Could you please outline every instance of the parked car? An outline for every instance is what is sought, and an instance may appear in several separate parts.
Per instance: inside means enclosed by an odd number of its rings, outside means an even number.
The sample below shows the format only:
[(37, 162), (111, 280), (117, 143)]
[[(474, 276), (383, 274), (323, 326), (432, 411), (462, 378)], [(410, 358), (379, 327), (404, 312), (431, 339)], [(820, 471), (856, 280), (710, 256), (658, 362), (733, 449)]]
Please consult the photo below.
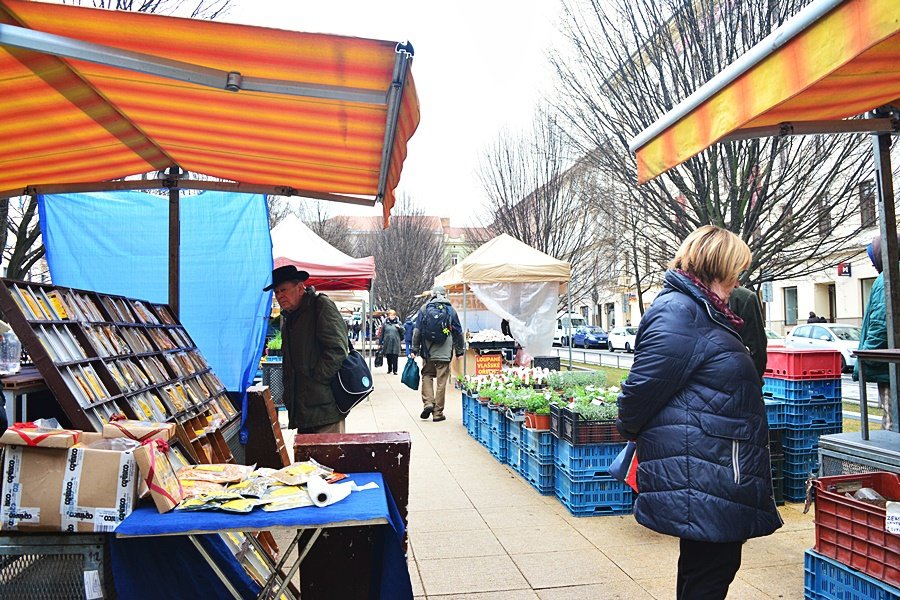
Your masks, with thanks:
[(779, 334), (773, 330), (765, 327), (765, 332), (767, 340), (767, 347), (781, 347), (785, 345), (785, 337)]
[(613, 352), (617, 350), (623, 350), (627, 352), (633, 352), (635, 347), (635, 340), (637, 332), (637, 327), (618, 327), (613, 329), (609, 332), (608, 339), (608, 349)]
[(596, 326), (584, 326), (576, 329), (573, 335), (573, 345), (584, 348), (607, 348), (608, 333), (600, 327)]
[(856, 363), (856, 359), (851, 353), (858, 348), (861, 331), (859, 327), (840, 324), (821, 323), (815, 324), (798, 325), (785, 339), (784, 345), (788, 348), (809, 349), (823, 349), (836, 350), (841, 353), (841, 360), (842, 372), (852, 369)]
[(564, 313), (562, 312), (557, 314), (557, 323), (556, 332), (553, 339), (553, 346), (561, 346), (565, 347), (569, 346), (569, 340), (568, 335), (572, 334), (574, 339), (574, 331), (579, 327), (587, 326), (587, 320), (581, 314), (575, 313)]

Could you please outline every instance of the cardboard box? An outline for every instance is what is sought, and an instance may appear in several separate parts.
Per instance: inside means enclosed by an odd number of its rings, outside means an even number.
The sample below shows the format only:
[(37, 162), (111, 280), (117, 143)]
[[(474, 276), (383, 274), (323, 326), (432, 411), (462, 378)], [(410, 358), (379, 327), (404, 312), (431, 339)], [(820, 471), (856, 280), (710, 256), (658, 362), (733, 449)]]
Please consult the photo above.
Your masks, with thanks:
[(124, 451), (86, 447), (91, 443), (103, 439), (99, 433), (83, 433), (79, 444), (68, 449), (11, 445), (5, 447), (3, 457), (3, 493), (0, 499), (0, 529), (30, 531), (111, 532), (132, 510), (136, 501), (135, 486), (138, 479), (136, 466), (132, 450)]
[(55, 429), (30, 427), (23, 423), (16, 423), (5, 431), (0, 438), (0, 444), (32, 446), (51, 448), (69, 448), (79, 442), (81, 432), (76, 430)]
[(135, 458), (143, 481), (149, 489), (155, 505), (160, 513), (165, 513), (177, 506), (183, 500), (183, 489), (166, 452), (167, 448), (164, 443), (157, 443), (157, 441), (151, 441), (141, 445), (141, 447), (135, 450)]
[(157, 439), (167, 441), (175, 435), (176, 423), (164, 423), (148, 421), (128, 420), (119, 420), (104, 424), (102, 434), (104, 438), (129, 438), (138, 442), (142, 443), (149, 440), (153, 440)]

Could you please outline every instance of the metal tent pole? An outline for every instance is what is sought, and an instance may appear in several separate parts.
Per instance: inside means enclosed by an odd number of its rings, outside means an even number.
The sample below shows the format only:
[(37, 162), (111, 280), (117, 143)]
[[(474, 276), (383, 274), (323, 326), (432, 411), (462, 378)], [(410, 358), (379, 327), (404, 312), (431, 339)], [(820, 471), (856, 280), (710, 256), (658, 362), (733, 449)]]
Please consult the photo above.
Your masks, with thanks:
[(466, 338), (467, 326), (467, 284), (463, 283), (463, 326), (462, 324), (464, 343), (463, 366), (463, 376), (467, 375), (467, 359), (468, 343)]
[[(177, 186), (173, 186), (169, 188), (168, 243), (168, 303), (176, 319), (180, 319), (180, 192)], [(179, 174), (178, 166), (171, 166), (168, 172), (171, 179), (175, 180)]]
[(568, 350), (568, 359), (569, 371), (572, 371), (572, 346), (571, 323), (571, 318), (572, 310), (570, 285), (571, 281), (567, 286), (567, 304), (566, 327), (566, 331)]
[[(890, 151), (891, 135), (882, 133), (872, 136), (873, 151), (877, 185), (880, 234), (882, 241), (882, 255), (887, 341), (887, 349), (897, 349), (900, 345), (900, 332), (897, 327), (900, 316), (900, 268), (898, 264), (897, 226)], [(898, 402), (898, 383), (900, 383), (900, 366), (896, 362), (888, 363), (890, 402), (893, 418), (891, 430), (900, 433), (900, 402)], [(873, 111), (873, 116), (880, 116), (885, 111), (881, 109)]]

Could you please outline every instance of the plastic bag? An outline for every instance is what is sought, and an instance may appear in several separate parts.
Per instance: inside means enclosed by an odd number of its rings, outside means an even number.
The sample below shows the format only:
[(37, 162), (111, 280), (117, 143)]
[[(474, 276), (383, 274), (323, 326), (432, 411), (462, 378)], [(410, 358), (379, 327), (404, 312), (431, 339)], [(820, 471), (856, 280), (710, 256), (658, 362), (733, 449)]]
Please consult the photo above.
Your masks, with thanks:
[(628, 441), (626, 445), (613, 461), (610, 466), (609, 471), (610, 475), (617, 480), (628, 485), (637, 492), (636, 474), (638, 463), (636, 452), (636, 442), (632, 441)]
[(420, 371), (417, 363), (414, 359), (408, 358), (403, 370), (401, 378), (401, 383), (414, 390), (418, 390), (420, 381)]

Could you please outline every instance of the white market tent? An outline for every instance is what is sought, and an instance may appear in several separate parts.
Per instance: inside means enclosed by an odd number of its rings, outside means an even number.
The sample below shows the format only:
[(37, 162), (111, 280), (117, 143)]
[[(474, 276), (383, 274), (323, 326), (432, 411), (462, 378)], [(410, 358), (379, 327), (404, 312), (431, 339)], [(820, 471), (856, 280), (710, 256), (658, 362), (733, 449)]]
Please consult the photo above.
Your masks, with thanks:
[(479, 301), (490, 311), (509, 322), (511, 332), (528, 353), (535, 357), (551, 353), (558, 298), (566, 289), (571, 276), (571, 265), (567, 262), (556, 259), (506, 234), (502, 234), (484, 244), (456, 265), (435, 277), (434, 284), (444, 286), (448, 291), (462, 289), (464, 297), (464, 307), (468, 305), (466, 297), (467, 290), (471, 290)]

